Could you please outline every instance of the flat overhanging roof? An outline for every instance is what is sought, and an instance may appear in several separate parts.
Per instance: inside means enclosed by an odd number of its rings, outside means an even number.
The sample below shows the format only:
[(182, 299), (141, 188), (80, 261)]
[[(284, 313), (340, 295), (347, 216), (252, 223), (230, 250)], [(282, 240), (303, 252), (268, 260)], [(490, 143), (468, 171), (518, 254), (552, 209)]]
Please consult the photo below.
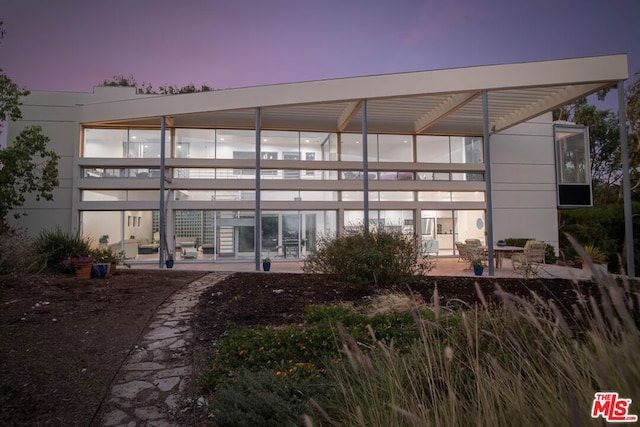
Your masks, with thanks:
[(476, 135), (482, 135), (483, 116), (481, 93), (487, 89), (490, 130), (498, 132), (616, 84), (628, 78), (627, 55), (611, 55), (596, 57), (391, 74), (221, 90), (199, 93), (138, 98), (80, 106), (80, 123), (87, 126), (123, 126), (158, 127), (162, 116), (166, 116), (171, 126), (194, 128), (255, 128), (255, 107), (261, 107), (261, 125), (263, 130), (292, 129), (304, 131), (360, 132), (362, 128), (362, 100), (367, 99), (367, 125), (369, 133)]

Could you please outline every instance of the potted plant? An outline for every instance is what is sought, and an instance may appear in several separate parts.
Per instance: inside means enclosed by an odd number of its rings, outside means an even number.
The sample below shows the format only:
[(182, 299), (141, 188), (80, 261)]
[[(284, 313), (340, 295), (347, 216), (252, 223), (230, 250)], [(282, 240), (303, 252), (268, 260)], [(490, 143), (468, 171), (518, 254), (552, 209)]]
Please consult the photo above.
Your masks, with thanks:
[[(608, 271), (606, 254), (598, 247), (594, 245), (585, 245), (583, 248), (587, 256), (587, 258), (591, 260), (595, 268), (600, 269), (604, 274)], [(583, 269), (588, 268), (587, 263), (581, 256), (579, 259), (582, 264)]]
[(475, 257), (471, 259), (471, 264), (473, 268), (475, 276), (480, 276), (483, 274), (483, 270), (484, 266), (483, 267), (482, 259), (479, 257)]
[(263, 270), (266, 271), (270, 271), (271, 261), (269, 257), (269, 256), (262, 258), (262, 262)]
[(170, 269), (173, 268), (174, 264), (174, 257), (172, 252), (168, 252), (167, 255), (165, 262), (166, 267)]
[(116, 256), (110, 248), (97, 248), (90, 251), (91, 258), (94, 258), (93, 269), (93, 275), (96, 277), (105, 277), (110, 271), (110, 267), (111, 263), (116, 261)]
[(64, 269), (68, 270), (72, 268), (75, 272), (76, 277), (84, 279), (88, 279), (91, 278), (92, 269), (94, 258), (90, 256), (86, 255), (78, 255), (80, 256), (69, 257), (62, 261), (63, 267)]

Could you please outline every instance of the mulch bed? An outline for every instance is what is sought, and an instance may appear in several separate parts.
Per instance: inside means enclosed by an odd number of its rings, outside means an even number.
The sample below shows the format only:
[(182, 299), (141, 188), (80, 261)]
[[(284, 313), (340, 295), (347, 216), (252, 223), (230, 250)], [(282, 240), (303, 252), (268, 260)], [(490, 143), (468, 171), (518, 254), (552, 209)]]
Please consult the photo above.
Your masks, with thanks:
[(391, 291), (419, 293), (425, 301), (432, 301), (434, 289), (438, 289), (439, 300), (442, 305), (472, 306), (481, 303), (475, 284), (479, 285), (489, 304), (501, 301), (495, 293), (498, 285), (505, 292), (527, 298), (534, 292), (544, 300), (553, 299), (559, 306), (570, 310), (579, 295), (597, 294), (597, 286), (590, 282), (575, 283), (565, 279), (542, 279), (457, 277), (449, 276), (427, 277), (410, 285), (378, 287), (343, 283), (329, 278), (315, 275), (286, 273), (237, 273), (218, 284), (202, 296), (195, 316), (196, 336), (199, 341), (213, 341), (231, 326), (274, 325), (301, 322), (306, 305), (346, 302), (361, 304), (377, 293)]

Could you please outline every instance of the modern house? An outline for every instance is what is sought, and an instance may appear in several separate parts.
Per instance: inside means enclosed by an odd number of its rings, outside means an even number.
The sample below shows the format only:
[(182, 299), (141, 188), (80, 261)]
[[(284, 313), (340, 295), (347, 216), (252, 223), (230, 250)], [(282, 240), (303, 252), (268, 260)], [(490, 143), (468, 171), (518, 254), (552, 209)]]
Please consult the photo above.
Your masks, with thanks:
[(53, 202), (28, 202), (21, 224), (34, 233), (56, 226), (91, 237), (96, 243), (125, 251), (129, 259), (161, 261), (167, 255), (158, 250), (175, 251), (177, 260), (247, 259), (257, 263), (262, 256), (298, 259), (315, 250), (320, 236), (349, 232), (362, 225), (418, 234), (442, 255), (455, 255), (455, 242), (478, 237), (491, 248), (497, 240), (509, 237), (534, 237), (558, 247), (558, 208), (591, 205), (588, 141), (584, 127), (553, 122), (551, 110), (577, 99), (619, 84), (629, 76), (626, 55), (607, 56), (347, 78), (163, 96), (136, 93), (136, 88), (95, 87), (93, 93), (35, 91), (23, 100), (23, 120), (9, 125), (9, 142), (25, 125), (40, 124), (60, 158), (60, 183)]

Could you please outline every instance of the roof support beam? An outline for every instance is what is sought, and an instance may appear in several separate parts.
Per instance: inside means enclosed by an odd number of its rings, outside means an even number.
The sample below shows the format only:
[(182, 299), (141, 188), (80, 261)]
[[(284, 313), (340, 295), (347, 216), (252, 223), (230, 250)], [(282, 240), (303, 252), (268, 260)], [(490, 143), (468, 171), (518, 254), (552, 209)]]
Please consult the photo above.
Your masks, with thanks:
[(421, 133), (438, 122), (467, 104), (479, 96), (482, 92), (474, 92), (472, 93), (465, 93), (455, 94), (449, 97), (435, 108), (415, 121), (414, 126), (416, 134)]
[(491, 132), (499, 132), (517, 124), (538, 116), (554, 108), (560, 103), (567, 104), (577, 99), (585, 96), (585, 93), (592, 93), (610, 85), (594, 84), (585, 84), (565, 87), (550, 95), (543, 98), (536, 102), (527, 105), (510, 113), (491, 124)]
[(349, 103), (348, 105), (343, 111), (338, 119), (337, 128), (339, 132), (343, 132), (355, 116), (360, 110), (362, 105), (362, 100), (354, 101)]

